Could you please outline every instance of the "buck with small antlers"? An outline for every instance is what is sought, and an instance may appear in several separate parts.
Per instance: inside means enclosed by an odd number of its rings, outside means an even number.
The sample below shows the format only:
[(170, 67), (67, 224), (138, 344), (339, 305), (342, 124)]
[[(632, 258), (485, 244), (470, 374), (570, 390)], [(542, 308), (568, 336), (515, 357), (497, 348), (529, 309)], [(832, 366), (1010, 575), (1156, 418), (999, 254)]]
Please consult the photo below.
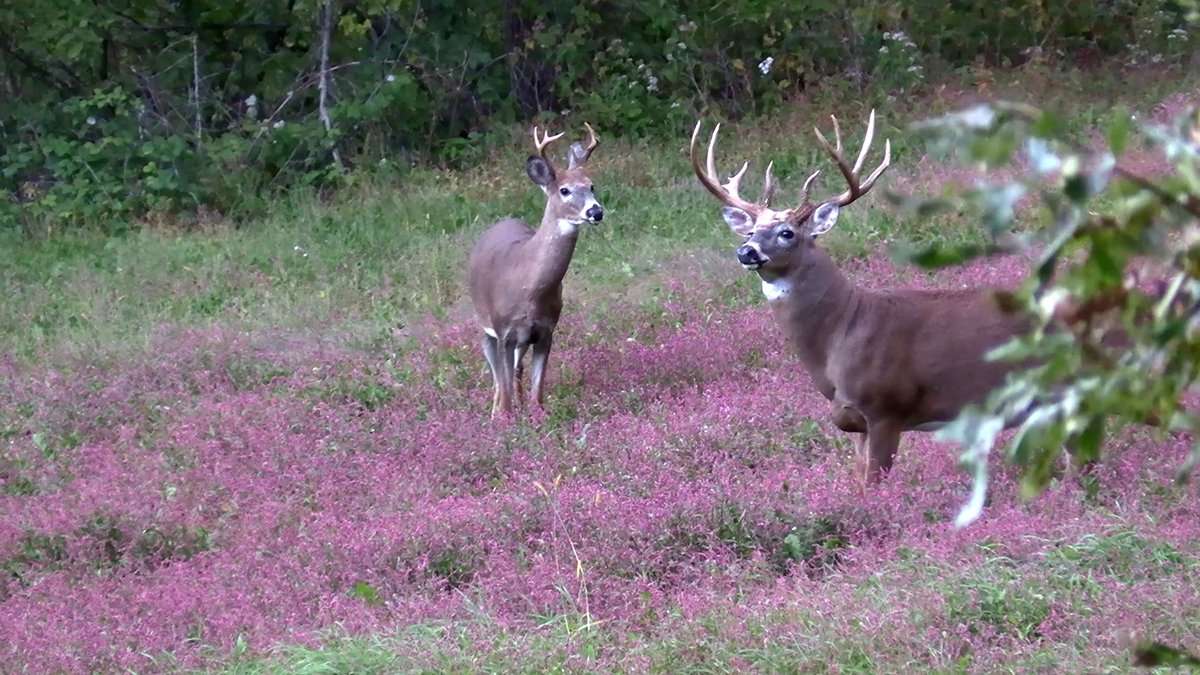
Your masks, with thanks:
[(702, 186), (723, 203), (722, 214), (732, 230), (746, 240), (735, 252), (741, 265), (759, 274), (763, 291), (776, 318), (820, 392), (832, 403), (833, 421), (841, 430), (859, 434), (857, 445), (866, 483), (875, 483), (892, 465), (902, 432), (934, 430), (954, 418), (965, 404), (980, 401), (1003, 380), (1013, 364), (984, 360), (985, 353), (1028, 328), (1025, 318), (1001, 310), (988, 289), (954, 290), (870, 290), (858, 287), (844, 276), (827, 253), (817, 245), (817, 238), (835, 226), (840, 210), (866, 194), (890, 165), (890, 141), (885, 141), (884, 160), (863, 180), (859, 177), (874, 135), (875, 116), (872, 110), (861, 150), (852, 167), (842, 156), (842, 142), (836, 118), (831, 116), (836, 141), (833, 146), (814, 128), (818, 142), (833, 159), (849, 187), (838, 196), (818, 204), (809, 201), (809, 191), (820, 172), (815, 170), (803, 184), (801, 205), (776, 211), (769, 204), (777, 187), (768, 164), (761, 196), (755, 203), (739, 197), (739, 186), (748, 162), (722, 186), (718, 178), (713, 155), (720, 126), (714, 129), (708, 145), (706, 166), (702, 167), (695, 147), (702, 123), (698, 122), (691, 139), (691, 161)]
[(546, 206), (540, 226), (536, 231), (519, 219), (503, 219), (488, 228), (474, 246), (468, 262), (468, 286), (476, 315), (483, 332), (482, 349), (491, 370), (495, 384), (492, 415), (511, 413), (514, 400), (522, 406), (522, 359), (527, 350), (532, 350), (532, 397), (540, 408), (543, 400), (543, 380), (555, 330), (562, 308), (562, 282), (575, 250), (580, 224), (601, 222), (604, 213), (587, 172), (587, 162), (598, 144), (594, 130), (585, 123), (590, 138), (586, 146), (576, 142), (570, 148), (568, 169), (557, 171), (546, 154), (547, 147), (565, 134), (533, 133), (537, 154), (526, 161), (526, 175), (546, 193)]

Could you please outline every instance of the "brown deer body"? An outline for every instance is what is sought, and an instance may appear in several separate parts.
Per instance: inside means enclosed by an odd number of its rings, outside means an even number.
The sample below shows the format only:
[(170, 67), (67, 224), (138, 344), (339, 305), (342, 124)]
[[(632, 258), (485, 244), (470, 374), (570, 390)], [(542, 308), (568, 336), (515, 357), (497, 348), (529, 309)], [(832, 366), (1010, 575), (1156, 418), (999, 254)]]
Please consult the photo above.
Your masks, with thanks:
[(535, 127), (534, 138), (538, 155), (529, 158), (525, 169), (531, 180), (545, 191), (547, 201), (541, 224), (536, 230), (517, 219), (503, 219), (487, 229), (474, 246), (468, 261), (468, 288), (483, 335), (482, 348), (495, 382), (492, 416), (512, 412), (514, 402), (523, 404), (521, 387), (522, 359), (526, 351), (532, 350), (532, 396), (539, 408), (543, 400), (543, 380), (555, 329), (562, 311), (562, 282), (573, 255), (581, 224), (601, 222), (604, 210), (595, 198), (594, 187), (586, 172), (586, 163), (598, 142), (589, 125), (589, 145), (572, 144), (568, 169), (558, 172), (545, 155), (546, 147), (564, 134), (539, 138)]
[(863, 181), (858, 177), (875, 129), (872, 111), (862, 150), (853, 168), (842, 158), (840, 131), (834, 148), (816, 131), (818, 140), (834, 159), (850, 187), (840, 196), (817, 205), (808, 201), (809, 188), (819, 172), (814, 172), (804, 184), (802, 204), (795, 208), (777, 212), (768, 205), (775, 188), (768, 165), (762, 198), (755, 202), (744, 201), (737, 193), (746, 165), (723, 186), (718, 181), (713, 156), (719, 126), (709, 141), (707, 168), (702, 168), (695, 149), (700, 123), (692, 135), (691, 154), (694, 169), (703, 186), (724, 203), (723, 216), (733, 231), (747, 239), (736, 251), (740, 263), (760, 276), (764, 293), (778, 322), (819, 391), (832, 402), (833, 421), (841, 430), (860, 434), (857, 446), (867, 482), (876, 482), (892, 465), (902, 432), (932, 430), (953, 419), (966, 404), (982, 401), (992, 389), (1001, 384), (1014, 364), (986, 361), (985, 353), (1027, 329), (1027, 319), (1001, 310), (988, 289), (942, 291), (912, 290), (867, 290), (852, 284), (815, 240), (835, 225), (839, 210), (865, 194), (890, 164), (890, 143), (886, 144), (884, 161)]

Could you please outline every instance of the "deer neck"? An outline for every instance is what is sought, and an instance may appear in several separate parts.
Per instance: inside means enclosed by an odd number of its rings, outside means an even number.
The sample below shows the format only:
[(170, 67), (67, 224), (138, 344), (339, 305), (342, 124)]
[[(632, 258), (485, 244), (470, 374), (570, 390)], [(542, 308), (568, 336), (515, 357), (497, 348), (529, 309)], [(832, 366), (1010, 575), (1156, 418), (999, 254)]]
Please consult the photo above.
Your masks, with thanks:
[(834, 342), (842, 333), (842, 323), (848, 314), (861, 299), (853, 283), (844, 275), (825, 251), (816, 247), (804, 255), (801, 263), (781, 274), (764, 271), (759, 272), (765, 294), (777, 317), (807, 365), (821, 369), (828, 360)]
[(549, 203), (548, 204), (539, 228), (529, 242), (532, 262), (529, 280), (532, 291), (537, 295), (555, 291), (559, 288), (572, 259), (578, 236), (579, 224), (559, 219)]

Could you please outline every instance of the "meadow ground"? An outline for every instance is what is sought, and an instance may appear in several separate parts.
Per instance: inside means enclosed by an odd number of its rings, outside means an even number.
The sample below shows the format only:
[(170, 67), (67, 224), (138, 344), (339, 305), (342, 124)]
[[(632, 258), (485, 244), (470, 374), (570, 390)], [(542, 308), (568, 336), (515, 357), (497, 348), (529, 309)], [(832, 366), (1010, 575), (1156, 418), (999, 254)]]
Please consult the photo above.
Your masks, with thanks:
[[(992, 498), (981, 522), (958, 532), (950, 523), (969, 486), (953, 449), (919, 433), (905, 437), (894, 475), (864, 499), (850, 475), (850, 442), (826, 421), (826, 405), (785, 350), (753, 280), (731, 261), (726, 227), (687, 169), (683, 145), (609, 141), (596, 152), (597, 182), (610, 217), (584, 234), (567, 283), (568, 308), (555, 343), (546, 415), (500, 425), (489, 421), (490, 383), (461, 289), (463, 250), (486, 223), (509, 212), (536, 218), (541, 200), (520, 171), (523, 141), (514, 133), (512, 149), (467, 172), (408, 172), (400, 185), (362, 184), (329, 203), (294, 194), (262, 221), (122, 233), (1, 234), (0, 389), (0, 662), (5, 672), (217, 670), (230, 672), (569, 671), (686, 672), (1125, 671), (1130, 636), (1145, 635), (1194, 649), (1200, 646), (1200, 506), (1196, 488), (1171, 481), (1190, 441), (1135, 429), (1110, 441), (1106, 460), (1090, 482), (1056, 484), (1042, 497), (1023, 502), (1014, 472), (996, 459)], [(993, 261), (929, 276), (891, 265), (881, 248), (892, 240), (975, 237), (967, 218), (914, 223), (874, 198), (846, 211), (830, 246), (863, 285), (958, 285), (1013, 282), (1025, 270), (1020, 259)], [(1195, 80), (1174, 77), (1028, 72), (987, 84), (996, 92), (1034, 93), (1065, 109), (1082, 136), (1117, 102), (1154, 117), (1199, 97)], [(727, 134), (722, 157), (773, 157), (786, 189), (816, 161), (807, 130), (830, 106), (815, 100)], [(898, 152), (892, 185), (927, 191), (959, 178), (907, 142), (900, 127), (916, 116), (963, 103), (975, 81), (898, 104), (884, 121)], [(845, 128), (865, 113), (837, 107)]]

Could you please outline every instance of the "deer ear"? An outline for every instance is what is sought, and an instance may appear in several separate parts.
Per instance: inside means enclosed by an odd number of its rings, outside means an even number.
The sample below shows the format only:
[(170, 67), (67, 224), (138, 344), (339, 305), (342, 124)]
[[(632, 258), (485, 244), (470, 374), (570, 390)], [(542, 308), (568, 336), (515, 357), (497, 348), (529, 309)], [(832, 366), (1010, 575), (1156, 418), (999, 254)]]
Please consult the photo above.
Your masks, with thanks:
[(569, 169), (573, 169), (585, 163), (588, 157), (587, 152), (583, 145), (577, 142), (570, 145), (569, 160)]
[(556, 180), (556, 175), (554, 169), (544, 158), (533, 156), (527, 160), (526, 168), (527, 174), (534, 183), (545, 189)]
[(836, 223), (840, 209), (836, 202), (825, 202), (817, 207), (810, 219), (811, 224), (809, 231), (809, 235), (814, 238), (826, 233), (832, 229)]
[(754, 230), (754, 219), (750, 214), (743, 210), (735, 207), (726, 206), (722, 208), (722, 215), (732, 231), (739, 235), (745, 236)]

